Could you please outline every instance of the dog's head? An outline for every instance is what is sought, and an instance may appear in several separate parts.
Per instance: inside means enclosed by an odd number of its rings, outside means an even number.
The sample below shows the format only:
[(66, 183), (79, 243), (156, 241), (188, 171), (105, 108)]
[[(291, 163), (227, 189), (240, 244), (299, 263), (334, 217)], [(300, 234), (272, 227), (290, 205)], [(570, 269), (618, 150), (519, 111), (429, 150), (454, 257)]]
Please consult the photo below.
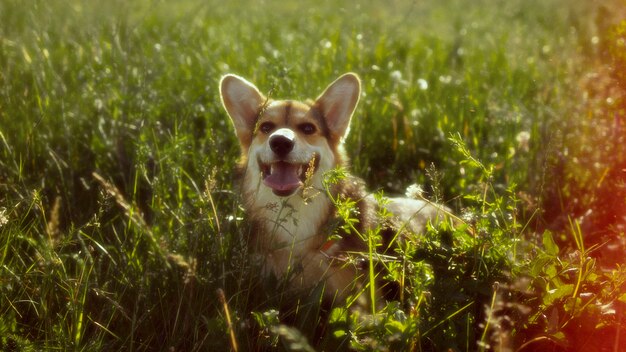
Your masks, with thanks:
[(258, 174), (262, 179), (262, 185), (278, 196), (290, 196), (312, 179), (313, 187), (321, 187), (322, 174), (338, 165), (341, 158), (341, 145), (348, 130), (351, 117), (358, 102), (360, 93), (360, 81), (354, 73), (346, 73), (331, 83), (312, 105), (290, 100), (272, 100), (265, 97), (254, 85), (242, 78), (235, 75), (227, 75), (222, 78), (220, 86), (221, 98), (224, 106), (231, 118), (241, 145), (247, 174)]

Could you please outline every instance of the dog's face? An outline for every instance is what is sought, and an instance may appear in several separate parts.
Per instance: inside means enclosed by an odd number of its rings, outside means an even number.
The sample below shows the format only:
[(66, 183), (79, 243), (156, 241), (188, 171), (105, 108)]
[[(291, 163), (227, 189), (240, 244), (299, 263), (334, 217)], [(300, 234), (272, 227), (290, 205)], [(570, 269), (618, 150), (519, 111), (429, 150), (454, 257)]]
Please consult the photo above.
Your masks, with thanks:
[(241, 145), (244, 162), (246, 166), (246, 177), (258, 177), (262, 180), (259, 191), (265, 193), (271, 191), (275, 196), (284, 197), (292, 195), (305, 185), (321, 188), (323, 173), (337, 166), (341, 157), (341, 144), (347, 132), (350, 120), (360, 95), (360, 81), (355, 74), (349, 73), (342, 76), (328, 86), (312, 105), (290, 100), (270, 100), (264, 97), (254, 85), (242, 78), (234, 75), (227, 75), (222, 78), (220, 89), (222, 101), (233, 122)]

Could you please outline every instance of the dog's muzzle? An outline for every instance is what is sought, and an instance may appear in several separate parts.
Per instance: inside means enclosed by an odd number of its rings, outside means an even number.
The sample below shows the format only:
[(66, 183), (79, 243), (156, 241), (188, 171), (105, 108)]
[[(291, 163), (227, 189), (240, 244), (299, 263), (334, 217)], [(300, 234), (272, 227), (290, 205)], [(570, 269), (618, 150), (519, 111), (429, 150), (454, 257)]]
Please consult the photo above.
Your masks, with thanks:
[(295, 133), (291, 130), (286, 128), (282, 128), (273, 133), (268, 140), (269, 146), (275, 158), (269, 162), (265, 162), (258, 158), (259, 165), (262, 175), (264, 185), (272, 189), (273, 193), (279, 196), (284, 197), (292, 195), (297, 189), (308, 183), (306, 179), (312, 177), (319, 165), (320, 157), (317, 153), (311, 155), (309, 159), (303, 162), (290, 160), (289, 153), (295, 148)]
[(315, 173), (319, 165), (319, 155), (314, 153), (308, 163), (293, 163), (281, 160), (268, 163), (263, 163), (259, 158), (258, 163), (262, 173), (263, 183), (267, 187), (271, 188), (274, 194), (283, 197), (290, 196), (300, 187), (310, 182), (308, 179)]

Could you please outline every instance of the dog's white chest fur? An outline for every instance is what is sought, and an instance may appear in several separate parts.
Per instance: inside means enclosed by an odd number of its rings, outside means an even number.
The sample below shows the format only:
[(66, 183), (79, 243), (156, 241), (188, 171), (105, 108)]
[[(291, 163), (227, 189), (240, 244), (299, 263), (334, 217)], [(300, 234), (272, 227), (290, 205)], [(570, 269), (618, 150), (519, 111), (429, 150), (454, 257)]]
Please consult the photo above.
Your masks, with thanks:
[[(318, 193), (305, 200), (299, 192), (289, 197), (278, 197), (268, 187), (264, 187), (261, 183), (261, 175), (253, 169), (247, 169), (244, 183), (247, 188), (245, 192), (245, 200), (249, 214), (253, 216), (257, 223), (264, 227), (262, 231), (265, 237), (262, 241), (263, 248), (269, 252), (282, 249), (289, 249), (296, 257), (303, 251), (312, 249), (319, 243), (319, 230), (328, 217), (332, 207), (329, 198), (320, 191), (314, 190)], [(313, 183), (321, 184), (321, 180)], [(313, 180), (319, 178), (317, 174)]]

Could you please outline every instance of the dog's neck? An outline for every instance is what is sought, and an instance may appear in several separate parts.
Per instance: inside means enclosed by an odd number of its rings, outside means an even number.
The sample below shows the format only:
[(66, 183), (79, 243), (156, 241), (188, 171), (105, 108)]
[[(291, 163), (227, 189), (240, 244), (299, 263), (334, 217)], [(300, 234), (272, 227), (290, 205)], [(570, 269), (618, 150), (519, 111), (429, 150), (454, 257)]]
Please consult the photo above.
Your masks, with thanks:
[(317, 248), (323, 244), (328, 234), (320, 233), (320, 229), (331, 215), (332, 203), (324, 191), (320, 189), (321, 180), (314, 180), (312, 187), (302, 192), (301, 190), (288, 197), (280, 197), (276, 195), (267, 187), (263, 186), (258, 175), (247, 171), (244, 177), (244, 183), (247, 187), (243, 192), (246, 211), (258, 228), (254, 230), (258, 233), (255, 239), (260, 250), (268, 252), (283, 249), (288, 249), (296, 255), (302, 252)]

